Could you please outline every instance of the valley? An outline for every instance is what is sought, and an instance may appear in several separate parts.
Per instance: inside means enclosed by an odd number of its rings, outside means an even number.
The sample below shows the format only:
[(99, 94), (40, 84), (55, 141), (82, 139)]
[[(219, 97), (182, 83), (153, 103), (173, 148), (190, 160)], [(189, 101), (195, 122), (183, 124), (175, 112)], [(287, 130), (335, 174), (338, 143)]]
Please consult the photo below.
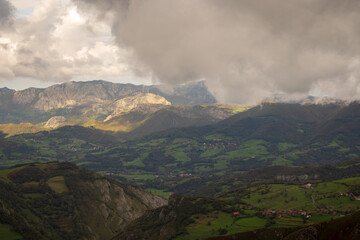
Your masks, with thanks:
[[(360, 211), (360, 134), (360, 105), (357, 101), (347, 104), (343, 102), (324, 104), (276, 103), (264, 102), (257, 106), (234, 106), (210, 103), (196, 106), (174, 105), (161, 96), (136, 91), (120, 98), (95, 100), (91, 97), (88, 103), (73, 104), (71, 99), (58, 109), (38, 109), (39, 114), (29, 122), (6, 123), (10, 117), (0, 125), (0, 182), (4, 187), (1, 201), (6, 210), (2, 212), (0, 232), (9, 239), (30, 239), (33, 234), (38, 239), (65, 239), (76, 236), (86, 239), (158, 239), (195, 240), (218, 236), (235, 236), (261, 229), (269, 234), (278, 231), (288, 234), (302, 229), (337, 220)], [(26, 210), (15, 213), (14, 209), (22, 204)], [(103, 82), (95, 82), (96, 86), (108, 86)], [(39, 100), (28, 108), (38, 108)], [(9, 202), (6, 195), (11, 195), (15, 201)], [(32, 110), (24, 118), (31, 119)], [(92, 85), (86, 82), (81, 88)], [(67, 84), (59, 86), (70, 88)]]
[[(262, 228), (275, 229), (282, 229), (308, 226), (340, 218), (346, 215), (360, 211), (360, 199), (351, 192), (354, 191), (356, 195), (360, 185), (360, 178), (349, 178), (333, 181), (319, 182), (311, 184), (267, 183), (253, 183), (244, 187), (224, 193), (216, 198), (171, 196), (169, 205), (153, 211), (136, 220), (126, 228), (116, 239), (131, 239), (136, 229), (137, 234), (135, 238), (143, 236), (148, 239), (202, 239), (215, 235), (226, 235), (251, 231)], [(155, 222), (156, 229), (148, 227), (148, 222)], [(175, 220), (168, 216), (173, 215), (177, 216)]]
[[(0, 141), (9, 146), (1, 151), (0, 167), (7, 167), (17, 164), (35, 161), (44, 162), (55, 160), (68, 161), (100, 173), (104, 174), (150, 189), (155, 189), (169, 193), (179, 190), (179, 185), (185, 186), (187, 181), (193, 181), (197, 179), (217, 176), (241, 174), (254, 169), (272, 166), (309, 166), (327, 164), (332, 164), (356, 158), (360, 155), (358, 115), (353, 115), (360, 112), (360, 106), (357, 102), (348, 106), (334, 105), (319, 106), (315, 105), (303, 106), (291, 104), (264, 104), (261, 109), (256, 107), (219, 122), (205, 126), (169, 129), (156, 132), (136, 140), (126, 140), (122, 134), (102, 131), (94, 128), (86, 128), (79, 126), (66, 126), (50, 131), (44, 131), (33, 134), (23, 134), (4, 138)], [(346, 129), (342, 119), (348, 119), (356, 124), (346, 124)], [(328, 125), (332, 125), (332, 132), (322, 130)], [(127, 133), (131, 135), (137, 129)], [(352, 116), (347, 113), (351, 110)], [(333, 113), (329, 114), (329, 108)], [(145, 122), (143, 127), (147, 126)]]
[(260, 1), (244, 0), (150, 0), (0, 0), (0, 240), (360, 240), (360, 0), (335, 1), (273, 0)]

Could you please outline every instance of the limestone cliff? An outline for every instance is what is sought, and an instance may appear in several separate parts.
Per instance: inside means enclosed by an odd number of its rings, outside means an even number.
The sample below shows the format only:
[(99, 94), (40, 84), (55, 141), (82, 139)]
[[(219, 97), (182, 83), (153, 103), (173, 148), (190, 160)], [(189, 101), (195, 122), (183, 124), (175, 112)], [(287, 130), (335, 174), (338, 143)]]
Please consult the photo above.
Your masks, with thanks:
[(113, 236), (131, 221), (143, 215), (145, 211), (165, 205), (167, 200), (153, 195), (137, 187), (122, 183), (115, 180), (78, 167), (72, 164), (52, 162), (44, 164), (34, 163), (0, 171), (0, 224), (6, 224), (11, 227), (11, 231), (21, 235), (24, 239), (52, 239), (57, 240), (73, 239), (96, 240), (109, 239)]
[(63, 116), (56, 116), (51, 118), (46, 122), (45, 127), (48, 128), (57, 128), (64, 124), (66, 122), (66, 118)]
[[(146, 93), (148, 94), (136, 94), (138, 95), (128, 97), (118, 100), (112, 104), (111, 105), (110, 107), (114, 109), (111, 115), (108, 116), (105, 120), (105, 122), (110, 120), (115, 117), (125, 113), (127, 113), (138, 108), (146, 106), (146, 107), (153, 106), (154, 106), (156, 111), (159, 107), (168, 106), (172, 104), (164, 98), (160, 96), (150, 93)], [(157, 104), (158, 108), (156, 108)]]
[(109, 100), (114, 100), (138, 94), (153, 93), (162, 96), (176, 104), (185, 105), (193, 105), (210, 104), (215, 102), (214, 98), (207, 90), (206, 86), (202, 82), (189, 85), (179, 86), (171, 91), (164, 91), (161, 86), (150, 86), (127, 84), (121, 84), (102, 81), (92, 81), (88, 82), (69, 82), (52, 86), (44, 89), (36, 88), (31, 88), (20, 91), (15, 91), (5, 88), (0, 89), (0, 94), (6, 93), (11, 95), (9, 97), (12, 104), (19, 105), (24, 105), (40, 111), (48, 111), (52, 109), (71, 107), (89, 103), (94, 103)]

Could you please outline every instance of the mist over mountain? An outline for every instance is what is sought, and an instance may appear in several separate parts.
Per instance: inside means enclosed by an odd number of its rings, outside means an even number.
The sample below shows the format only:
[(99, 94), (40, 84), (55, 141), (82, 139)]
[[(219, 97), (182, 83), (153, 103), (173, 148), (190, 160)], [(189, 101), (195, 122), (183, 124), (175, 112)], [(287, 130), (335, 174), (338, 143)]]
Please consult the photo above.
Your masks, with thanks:
[(263, 98), (270, 97), (275, 93), (283, 93), (294, 96), (300, 95), (305, 96), (313, 94), (351, 100), (359, 99), (359, 47), (360, 36), (356, 26), (360, 21), (360, 17), (356, 13), (360, 8), (360, 3), (356, 0), (348, 0), (340, 3), (333, 0), (306, 1), (296, 0), (289, 2), (278, 0), (269, 0), (261, 3), (250, 0), (229, 0), (225, 2), (220, 0), (177, 1), (155, 0), (150, 3), (137, 0), (75, 0), (74, 2), (83, 16), (101, 22), (111, 27), (111, 34), (115, 37), (117, 46), (134, 50), (132, 67), (142, 73), (147, 74), (164, 83), (178, 84), (198, 79), (206, 79), (209, 88), (219, 101), (243, 104), (254, 104)]

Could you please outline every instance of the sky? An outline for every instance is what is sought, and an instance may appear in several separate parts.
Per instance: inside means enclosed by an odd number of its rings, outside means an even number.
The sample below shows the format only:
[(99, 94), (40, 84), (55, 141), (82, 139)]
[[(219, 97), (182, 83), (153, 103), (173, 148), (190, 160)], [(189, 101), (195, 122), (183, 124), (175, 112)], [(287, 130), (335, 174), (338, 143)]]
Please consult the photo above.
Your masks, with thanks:
[(31, 86), (44, 87), (58, 82), (100, 79), (118, 82), (130, 82), (136, 84), (164, 84), (172, 86), (202, 79), (206, 80), (207, 86), (220, 102), (244, 104), (255, 103), (274, 94), (282, 94), (290, 99), (300, 98), (311, 95), (353, 100), (360, 99), (360, 22), (360, 0), (269, 0), (265, 1), (243, 0), (37, 0), (0, 0), (0, 85), (18, 89)]
[(0, 0), (0, 9), (7, 5), (13, 6), (13, 10), (9, 16), (0, 11), (0, 32), (0, 87), (6, 86), (15, 89), (22, 89), (30, 87), (46, 87), (54, 84), (72, 80), (77, 81), (94, 80), (101, 79), (116, 82), (132, 82), (136, 84), (150, 84), (151, 80), (146, 77), (140, 77), (134, 74), (127, 62), (131, 50), (117, 46), (111, 33), (111, 27), (103, 22), (98, 22), (94, 19), (79, 15), (76, 6), (69, 0), (13, 0), (9, 1)]

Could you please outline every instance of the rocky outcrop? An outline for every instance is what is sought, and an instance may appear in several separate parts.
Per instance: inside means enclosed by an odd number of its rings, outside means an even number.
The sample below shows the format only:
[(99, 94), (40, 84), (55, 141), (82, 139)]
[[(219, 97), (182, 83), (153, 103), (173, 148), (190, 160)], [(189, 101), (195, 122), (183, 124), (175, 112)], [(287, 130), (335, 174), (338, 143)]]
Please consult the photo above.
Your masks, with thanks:
[(48, 128), (57, 128), (61, 126), (66, 122), (66, 118), (63, 116), (56, 116), (51, 118), (46, 122), (45, 127)]
[(0, 95), (11, 94), (15, 92), (15, 90), (10, 89), (6, 87), (2, 88), (0, 88)]
[[(54, 162), (45, 164), (33, 163), (1, 171), (0, 186), (0, 223), (6, 223), (11, 226), (14, 231), (22, 235), (24, 239), (52, 239), (60, 240), (71, 239), (96, 240), (109, 239), (129, 223), (143, 215), (147, 211), (167, 204), (167, 200), (149, 193), (139, 188), (115, 180), (78, 167), (70, 163), (61, 163)], [(34, 193), (35, 197), (31, 198), (23, 197), (29, 192)], [(37, 219), (36, 223), (32, 219)]]
[[(150, 93), (146, 93), (148, 94), (136, 94), (138, 95), (128, 97), (118, 100), (112, 104), (111, 105), (110, 107), (114, 109), (113, 113), (106, 118), (105, 122), (110, 120), (115, 117), (128, 112), (132, 111), (141, 107), (147, 106), (154, 106), (158, 105), (161, 109), (162, 106), (168, 106), (172, 104), (164, 98), (160, 96)], [(155, 110), (158, 110), (159, 108), (155, 108)]]
[(203, 213), (207, 211), (206, 209), (208, 206), (217, 207), (220, 203), (208, 198), (194, 198), (177, 195), (172, 195), (169, 199), (168, 205), (148, 211), (144, 215), (128, 224), (120, 233), (111, 240), (131, 240), (135, 239), (142, 240), (163, 240), (174, 239), (184, 232), (185, 228), (191, 221), (191, 216)]

